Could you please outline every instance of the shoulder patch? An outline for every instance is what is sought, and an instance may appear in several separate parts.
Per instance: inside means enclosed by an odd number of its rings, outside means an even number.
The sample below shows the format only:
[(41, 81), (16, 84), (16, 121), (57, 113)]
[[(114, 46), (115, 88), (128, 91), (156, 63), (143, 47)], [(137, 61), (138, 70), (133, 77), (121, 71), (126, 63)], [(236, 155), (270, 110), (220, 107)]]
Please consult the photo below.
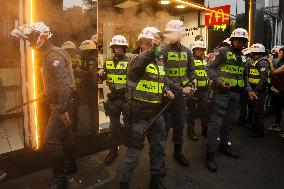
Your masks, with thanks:
[(267, 69), (264, 68), (261, 68), (260, 71), (263, 72)]
[(121, 62), (120, 64), (121, 68), (126, 68), (127, 67), (127, 63), (125, 62)]
[(60, 63), (60, 61), (56, 59), (55, 60), (54, 59), (52, 63), (54, 67), (57, 67)]

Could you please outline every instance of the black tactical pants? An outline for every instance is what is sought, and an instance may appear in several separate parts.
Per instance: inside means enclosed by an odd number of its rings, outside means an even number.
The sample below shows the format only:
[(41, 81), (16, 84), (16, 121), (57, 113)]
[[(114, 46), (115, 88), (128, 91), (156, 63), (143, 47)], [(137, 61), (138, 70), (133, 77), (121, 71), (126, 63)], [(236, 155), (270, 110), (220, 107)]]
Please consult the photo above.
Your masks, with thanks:
[(208, 114), (209, 113), (208, 106), (208, 94), (206, 90), (196, 93), (196, 100), (191, 98), (187, 98), (187, 118), (188, 132), (193, 133), (195, 132), (195, 119), (200, 118), (202, 123), (202, 133), (206, 133), (207, 135)]
[(128, 182), (135, 168), (138, 164), (140, 155), (144, 145), (145, 138), (147, 138), (150, 148), (149, 157), (150, 155), (150, 171), (152, 175), (162, 175), (164, 172), (164, 164), (166, 157), (166, 136), (163, 116), (160, 116), (153, 125), (147, 133), (145, 137), (143, 132), (146, 127), (148, 127), (151, 120), (137, 120), (133, 121), (132, 130), (138, 133), (133, 138), (133, 140), (136, 141), (134, 146), (130, 144), (127, 151), (122, 170), (121, 175), (121, 181)]
[(122, 132), (121, 131), (121, 123), (120, 121), (121, 115), (124, 115), (126, 105), (126, 101), (125, 97), (119, 96), (115, 97), (115, 95), (113, 98), (109, 98), (107, 104), (109, 107), (110, 126), (110, 144), (112, 149), (117, 148), (121, 141), (120, 138)]
[(217, 147), (217, 139), (219, 131), (220, 131), (220, 135), (221, 143), (227, 145), (229, 139), (229, 135), (236, 110), (238, 110), (239, 106), (240, 93), (236, 92), (229, 91), (225, 91), (223, 92), (219, 92), (216, 94), (216, 98), (214, 106), (211, 113), (209, 114), (208, 121), (207, 143), (207, 151), (211, 152), (215, 152), (215, 151)]
[(265, 99), (265, 92), (261, 92), (256, 95), (258, 95), (258, 99), (256, 100), (249, 100), (248, 103), (249, 110), (251, 114), (252, 118), (252, 130), (261, 134), (263, 134), (265, 119), (265, 113), (264, 109)]
[(65, 126), (60, 119), (61, 112), (60, 114), (59, 110), (59, 106), (55, 104), (51, 104), (50, 107), (51, 114), (50, 115), (45, 135), (45, 139), (46, 151), (49, 158), (63, 159), (70, 160), (75, 158), (75, 144), (74, 139), (72, 133), (71, 126)]
[(186, 110), (186, 100), (184, 96), (180, 94), (176, 96), (176, 97), (172, 103), (167, 109), (164, 114), (164, 116), (166, 131), (167, 135), (168, 135), (170, 128), (173, 128), (173, 142), (178, 145), (183, 143), (183, 130), (185, 126)]

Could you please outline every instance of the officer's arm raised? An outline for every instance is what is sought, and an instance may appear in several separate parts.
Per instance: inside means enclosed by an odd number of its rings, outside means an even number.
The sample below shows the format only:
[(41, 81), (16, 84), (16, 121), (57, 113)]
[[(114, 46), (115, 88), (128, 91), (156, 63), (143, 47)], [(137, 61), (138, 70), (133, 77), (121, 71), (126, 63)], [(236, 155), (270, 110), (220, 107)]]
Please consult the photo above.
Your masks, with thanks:
[(128, 72), (127, 74), (129, 80), (134, 81), (134, 82), (139, 80), (142, 76), (147, 65), (151, 63), (153, 63), (154, 52), (148, 50), (146, 51), (145, 51), (133, 59), (129, 62)]

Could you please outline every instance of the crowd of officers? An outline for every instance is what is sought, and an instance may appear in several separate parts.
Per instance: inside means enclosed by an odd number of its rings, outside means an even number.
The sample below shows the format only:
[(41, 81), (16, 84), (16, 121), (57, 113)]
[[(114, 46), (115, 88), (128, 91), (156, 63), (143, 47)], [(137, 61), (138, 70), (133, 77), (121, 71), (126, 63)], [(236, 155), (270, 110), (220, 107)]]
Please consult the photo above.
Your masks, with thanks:
[[(63, 44), (62, 48), (57, 48), (48, 40), (52, 35), (47, 26), (41, 22), (15, 29), (11, 34), (16, 37), (29, 41), (31, 46), (37, 48), (43, 56), (43, 77), (46, 95), (51, 102), (51, 114), (48, 124), (45, 140), (46, 149), (52, 165), (54, 176), (53, 188), (67, 188), (66, 175), (76, 172), (77, 167), (74, 155), (74, 144), (71, 132), (76, 131), (78, 104), (78, 95), (75, 88), (83, 77), (90, 80), (91, 85), (95, 85), (97, 76), (101, 81), (105, 80), (110, 90), (107, 101), (104, 105), (106, 114), (110, 117), (110, 150), (105, 160), (106, 165), (112, 163), (118, 155), (121, 132), (127, 149), (125, 160), (121, 170), (120, 183), (120, 189), (128, 189), (130, 177), (138, 163), (139, 157), (144, 147), (145, 137), (148, 141), (150, 150), (150, 167), (151, 177), (149, 185), (149, 189), (162, 189), (166, 188), (161, 182), (161, 177), (166, 175), (167, 138), (172, 127), (172, 140), (174, 144), (173, 159), (183, 166), (188, 167), (190, 163), (183, 151), (183, 132), (186, 125), (188, 136), (194, 141), (198, 140), (195, 125), (195, 120), (200, 117), (202, 128), (202, 136), (207, 138), (206, 164), (209, 171), (216, 172), (218, 168), (215, 159), (215, 155), (218, 145), (220, 152), (232, 158), (238, 159), (239, 155), (229, 138), (234, 117), (240, 106), (241, 110), (239, 121), (243, 123), (249, 120), (251, 124), (250, 137), (262, 137), (265, 117), (264, 106), (266, 100), (267, 88), (272, 85), (272, 90), (278, 103), (277, 117), (274, 125), (269, 129), (280, 130), (281, 110), (284, 106), (279, 103), (284, 94), (283, 69), (283, 48), (278, 49), (279, 59), (266, 57), (266, 48), (261, 44), (253, 44), (249, 49), (244, 49), (248, 41), (248, 32), (242, 28), (235, 29), (229, 38), (223, 41), (223, 46), (205, 56), (206, 46), (202, 39), (195, 42), (191, 50), (181, 44), (181, 40), (185, 34), (185, 30), (182, 20), (171, 20), (166, 24), (165, 31), (161, 32), (155, 27), (145, 27), (138, 37), (136, 54), (129, 57), (126, 53), (129, 45), (126, 38), (121, 35), (114, 36), (109, 44), (114, 56), (105, 61), (103, 68), (95, 72), (97, 58), (95, 52), (97, 45), (95, 40), (85, 40), (79, 47), (84, 57), (76, 57), (72, 51), (76, 49), (75, 44), (69, 41)], [(92, 86), (86, 86), (90, 113), (96, 102), (92, 102), (94, 93)], [(269, 75), (273, 75), (272, 84)], [(124, 118), (121, 125), (121, 114)]]

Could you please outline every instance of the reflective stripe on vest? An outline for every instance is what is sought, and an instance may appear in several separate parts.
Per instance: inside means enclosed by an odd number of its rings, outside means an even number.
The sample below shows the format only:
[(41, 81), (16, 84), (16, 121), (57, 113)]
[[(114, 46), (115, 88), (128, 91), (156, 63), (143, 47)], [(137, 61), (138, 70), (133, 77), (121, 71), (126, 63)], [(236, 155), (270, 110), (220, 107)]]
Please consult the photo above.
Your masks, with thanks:
[(197, 82), (198, 87), (203, 87), (207, 85), (207, 81), (198, 81), (198, 84)]
[(149, 73), (151, 73), (157, 75), (165, 75), (165, 70), (164, 72), (163, 66), (158, 66), (159, 70), (157, 70), (155, 66), (151, 64), (149, 64), (146, 68), (146, 72)]
[(158, 94), (163, 92), (164, 83), (155, 82), (151, 81), (144, 80), (140, 80), (136, 87), (136, 90), (141, 91), (143, 91), (149, 93), (153, 93)]
[(168, 68), (167, 71), (167, 75), (170, 76), (178, 76), (176, 77), (181, 76), (185, 76), (187, 73), (187, 68)]
[(120, 69), (125, 70), (127, 69), (128, 62), (124, 61), (122, 61), (118, 62), (117, 66), (115, 68), (115, 65), (113, 61), (106, 61), (106, 69), (112, 70), (116, 69)]
[[(244, 69), (244, 65), (238, 66), (237, 65), (237, 59), (235, 54), (229, 51), (226, 52), (226, 57), (227, 59), (225, 65), (221, 66), (220, 71), (220, 79), (224, 82), (230, 84), (230, 86), (235, 87), (244, 87), (243, 73), (245, 68)], [(243, 57), (242, 60), (243, 62)]]
[(196, 75), (199, 77), (206, 77), (207, 75), (206, 71), (204, 70), (195, 70)]
[(164, 85), (164, 79), (163, 79), (165, 75), (164, 67), (162, 66), (158, 66), (153, 64), (149, 64), (145, 69), (145, 73), (141, 80), (139, 81), (134, 90), (133, 94), (132, 94), (134, 99), (145, 102), (152, 103), (161, 103)]
[(230, 84), (230, 86), (237, 87), (235, 86), (244, 87), (244, 80), (240, 80), (225, 78), (221, 77), (221, 80), (226, 83)]
[(231, 65), (225, 65), (221, 67), (221, 71), (223, 72), (227, 72), (229, 73), (243, 75), (244, 67), (242, 67)]
[(180, 58), (177, 52), (168, 52), (168, 60), (179, 61), (184, 61), (188, 60), (187, 52), (180, 52)]
[(119, 75), (111, 74), (107, 74), (107, 82), (111, 83), (120, 84), (125, 84), (126, 82), (126, 75)]

